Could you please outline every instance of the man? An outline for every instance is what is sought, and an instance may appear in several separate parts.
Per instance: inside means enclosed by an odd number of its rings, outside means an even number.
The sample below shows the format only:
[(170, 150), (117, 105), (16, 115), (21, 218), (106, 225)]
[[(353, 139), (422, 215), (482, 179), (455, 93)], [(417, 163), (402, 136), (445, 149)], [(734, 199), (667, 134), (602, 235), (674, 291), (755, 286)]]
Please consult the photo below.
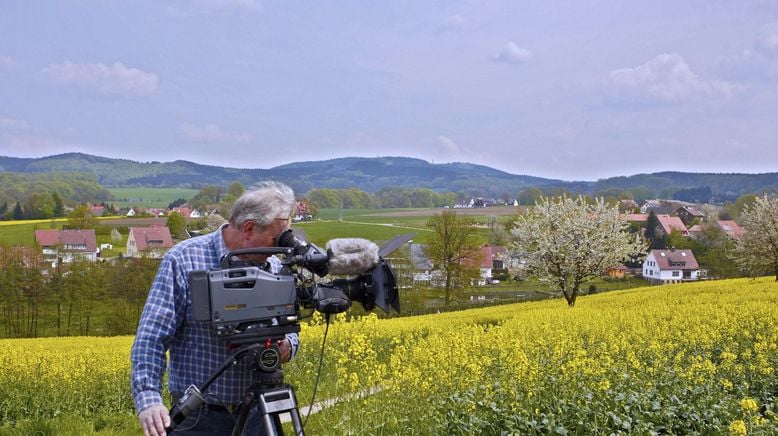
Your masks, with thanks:
[[(166, 352), (169, 351), (168, 387), (174, 398), (180, 397), (190, 385), (200, 385), (223, 364), (230, 354), (224, 343), (217, 339), (210, 323), (193, 321), (188, 280), (189, 271), (208, 270), (219, 265), (221, 257), (231, 251), (248, 248), (276, 246), (276, 237), (290, 225), (290, 217), (295, 205), (294, 194), (289, 187), (279, 182), (259, 183), (257, 188), (242, 195), (232, 207), (229, 221), (213, 233), (189, 239), (176, 245), (164, 257), (152, 285), (139, 323), (131, 353), (131, 387), (141, 427), (147, 436), (163, 435), (170, 422), (169, 410), (162, 404), (162, 379), (166, 364)], [(225, 371), (203, 394), (206, 403), (199, 412), (194, 412), (176, 428), (175, 434), (230, 434), (235, 422), (232, 412), (251, 382), (251, 373), (249, 364), (239, 364)], [(283, 361), (287, 361), (296, 354), (299, 344), (298, 334), (289, 334), (279, 344)], [(277, 272), (281, 264), (277, 258), (264, 255), (252, 255), (249, 260), (261, 264), (267, 262), (272, 272)]]

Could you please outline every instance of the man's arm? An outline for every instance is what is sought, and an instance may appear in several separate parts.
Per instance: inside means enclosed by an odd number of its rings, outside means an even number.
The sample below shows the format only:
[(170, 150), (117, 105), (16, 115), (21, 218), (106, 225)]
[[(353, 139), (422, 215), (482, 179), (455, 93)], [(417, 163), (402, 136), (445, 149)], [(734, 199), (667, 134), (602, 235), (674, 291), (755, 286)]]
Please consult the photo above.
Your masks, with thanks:
[(161, 394), (162, 388), (162, 379), (166, 366), (166, 351), (176, 330), (174, 262), (166, 256), (163, 260), (151, 287), (139, 324), (131, 352), (131, 387), (135, 406), (145, 434), (164, 434), (164, 425), (161, 433), (154, 428), (169, 422), (167, 410), (164, 406)]

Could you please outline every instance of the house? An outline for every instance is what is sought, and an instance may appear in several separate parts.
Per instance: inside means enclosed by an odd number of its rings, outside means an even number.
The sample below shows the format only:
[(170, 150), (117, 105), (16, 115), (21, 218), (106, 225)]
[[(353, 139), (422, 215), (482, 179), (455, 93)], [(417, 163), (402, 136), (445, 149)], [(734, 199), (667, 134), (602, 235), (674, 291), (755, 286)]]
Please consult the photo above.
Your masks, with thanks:
[(640, 207), (637, 202), (631, 199), (623, 199), (619, 200), (618, 207), (619, 211), (623, 213), (632, 213), (636, 210), (639, 210)]
[(130, 227), (126, 248), (126, 257), (143, 257), (160, 258), (167, 250), (173, 246), (172, 238), (168, 228), (161, 226), (154, 226), (150, 227)]
[(126, 213), (125, 215), (129, 217), (135, 216), (136, 214), (136, 212), (134, 208), (130, 208)]
[(667, 284), (698, 280), (704, 276), (704, 271), (700, 270), (698, 263), (691, 250), (681, 250), (670, 249), (666, 250), (651, 250), (643, 263), (642, 273), (644, 278), (654, 284)]
[(87, 229), (83, 230), (35, 230), (35, 237), (37, 244), (41, 247), (45, 259), (54, 263), (60, 262), (67, 263), (71, 262), (78, 258), (82, 258), (94, 262), (97, 256), (96, 236), (94, 229)]
[(657, 215), (662, 214), (669, 215), (674, 212), (675, 208), (673, 208), (672, 204), (667, 201), (661, 200), (646, 200), (640, 208), (640, 213), (646, 214), (652, 211)]
[(506, 253), (505, 247), (484, 245), (479, 250), (473, 259), (466, 259), (471, 265), (476, 261), (478, 262), (480, 277), (475, 284), (482, 285), (493, 283), (494, 269), (499, 269), (504, 268), (504, 263), (503, 258)]
[(90, 212), (93, 216), (98, 217), (104, 216), (106, 210), (105, 206), (101, 205), (88, 205)]
[(701, 211), (695, 207), (691, 206), (682, 206), (675, 211), (676, 215), (681, 219), (684, 224), (688, 226), (692, 224), (695, 220), (700, 222), (705, 220), (705, 214)]
[(604, 274), (606, 277), (615, 278), (619, 279), (624, 278), (628, 270), (627, 266), (621, 265), (613, 266), (606, 269)]
[(660, 223), (661, 230), (665, 233), (663, 234), (669, 235), (673, 230), (677, 230), (684, 236), (689, 237), (689, 231), (679, 217), (662, 214), (655, 215)]
[(626, 221), (630, 223), (643, 223), (641, 224), (647, 223), (648, 219), (648, 214), (641, 213), (639, 214), (633, 213), (629, 213), (625, 215), (625, 217)]
[(312, 209), (310, 203), (304, 200), (299, 200), (295, 202), (295, 209), (293, 217), (293, 222), (308, 221), (313, 219)]
[(717, 224), (718, 224), (725, 233), (729, 236), (735, 239), (741, 238), (744, 233), (744, 229), (738, 225), (735, 221), (731, 220), (719, 220)]

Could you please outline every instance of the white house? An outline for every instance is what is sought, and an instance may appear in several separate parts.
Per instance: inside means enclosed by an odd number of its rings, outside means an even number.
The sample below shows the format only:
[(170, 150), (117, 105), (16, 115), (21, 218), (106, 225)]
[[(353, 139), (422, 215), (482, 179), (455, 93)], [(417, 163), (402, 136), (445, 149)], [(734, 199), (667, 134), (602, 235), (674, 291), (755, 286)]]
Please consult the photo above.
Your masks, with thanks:
[(96, 235), (94, 229), (86, 229), (84, 230), (35, 230), (35, 235), (36, 241), (41, 248), (44, 258), (52, 263), (61, 262), (68, 263), (73, 261), (77, 258), (82, 258), (94, 262), (97, 256), (96, 239)]
[(643, 278), (652, 282), (652, 284), (668, 284), (699, 280), (704, 275), (704, 271), (700, 270), (698, 263), (691, 250), (680, 250), (671, 249), (667, 250), (651, 250), (643, 263)]
[(167, 250), (174, 245), (168, 227), (154, 226), (149, 227), (130, 227), (126, 248), (126, 257), (140, 257), (144, 256), (152, 258), (161, 258)]

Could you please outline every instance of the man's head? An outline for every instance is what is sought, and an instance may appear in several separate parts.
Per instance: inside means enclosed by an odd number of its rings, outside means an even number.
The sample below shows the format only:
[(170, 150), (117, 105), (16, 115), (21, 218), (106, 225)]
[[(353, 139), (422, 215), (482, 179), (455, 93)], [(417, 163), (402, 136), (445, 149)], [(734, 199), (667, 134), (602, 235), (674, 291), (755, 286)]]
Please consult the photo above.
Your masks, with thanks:
[(294, 193), (288, 186), (280, 182), (272, 181), (260, 182), (255, 188), (244, 193), (234, 204), (230, 212), (229, 225), (241, 234), (239, 247), (230, 247), (231, 249), (242, 248), (271, 247), (276, 245), (276, 237), (290, 225), (290, 217), (295, 205)]

